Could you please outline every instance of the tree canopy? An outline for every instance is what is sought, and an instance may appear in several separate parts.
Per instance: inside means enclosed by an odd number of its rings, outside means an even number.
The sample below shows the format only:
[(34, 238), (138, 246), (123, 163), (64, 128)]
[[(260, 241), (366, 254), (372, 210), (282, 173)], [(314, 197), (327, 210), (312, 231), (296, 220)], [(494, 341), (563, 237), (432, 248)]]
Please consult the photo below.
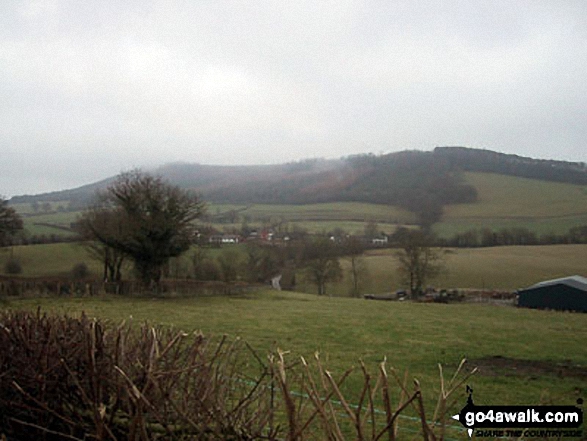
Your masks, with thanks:
[(395, 238), (399, 246), (395, 254), (399, 264), (398, 270), (404, 282), (408, 285), (411, 297), (416, 298), (422, 295), (428, 282), (439, 275), (443, 267), (443, 251), (437, 248), (433, 248), (434, 239), (429, 232), (421, 230), (410, 230), (403, 228), (396, 231)]
[(326, 295), (326, 284), (332, 282), (339, 281), (342, 277), (342, 268), (339, 261), (340, 251), (332, 241), (326, 237), (319, 237), (308, 241), (304, 244), (303, 257), (305, 264), (306, 276), (309, 281), (317, 286), (319, 295)]
[(97, 203), (86, 211), (80, 220), (83, 229), (90, 233), (89, 237), (129, 257), (142, 281), (147, 285), (160, 282), (163, 267), (171, 257), (176, 257), (188, 250), (194, 238), (193, 221), (203, 213), (205, 207), (197, 195), (192, 192), (169, 184), (161, 178), (137, 170), (120, 174), (112, 185), (99, 195)]
[(8, 201), (1, 197), (0, 198), (0, 246), (4, 246), (8, 244), (10, 237), (19, 231), (23, 229), (23, 223), (21, 218), (12, 207), (8, 207)]

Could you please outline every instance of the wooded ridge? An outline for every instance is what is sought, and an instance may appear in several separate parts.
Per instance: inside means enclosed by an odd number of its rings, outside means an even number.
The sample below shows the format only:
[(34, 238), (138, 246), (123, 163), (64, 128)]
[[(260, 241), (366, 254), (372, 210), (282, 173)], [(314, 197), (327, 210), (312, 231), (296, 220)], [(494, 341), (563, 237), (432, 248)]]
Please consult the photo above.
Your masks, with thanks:
[[(415, 213), (421, 224), (432, 224), (441, 218), (443, 205), (475, 202), (477, 198), (476, 188), (462, 180), (463, 171), (495, 173), (551, 181), (587, 185), (587, 166), (583, 163), (536, 159), (484, 150), (461, 147), (438, 147), (431, 151), (405, 151), (380, 155), (368, 154), (356, 155), (334, 160), (326, 159), (310, 159), (278, 165), (224, 166), (178, 163), (164, 165), (154, 171), (172, 184), (196, 190), (204, 200), (217, 203), (304, 204), (331, 202), (365, 202), (399, 206)], [(107, 179), (97, 183), (69, 190), (32, 196), (19, 196), (12, 198), (11, 203), (24, 203), (38, 201), (67, 201), (81, 207), (90, 200), (97, 189), (106, 187), (113, 179)]]

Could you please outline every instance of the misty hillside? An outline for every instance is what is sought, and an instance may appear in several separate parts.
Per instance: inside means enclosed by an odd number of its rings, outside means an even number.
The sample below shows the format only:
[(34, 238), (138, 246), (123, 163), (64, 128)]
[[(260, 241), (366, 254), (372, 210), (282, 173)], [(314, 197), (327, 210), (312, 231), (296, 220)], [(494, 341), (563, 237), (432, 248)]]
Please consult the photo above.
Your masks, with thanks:
[[(430, 224), (440, 220), (444, 205), (475, 202), (477, 198), (477, 190), (462, 179), (462, 172), (487, 172), (552, 181), (587, 185), (587, 171), (586, 164), (547, 160), (540, 160), (482, 150), (459, 147), (441, 147), (431, 152), (407, 151), (382, 155), (358, 155), (336, 160), (316, 159), (277, 165), (243, 166), (219, 166), (179, 163), (162, 166), (154, 171), (174, 184), (199, 191), (205, 201), (220, 203), (301, 204), (347, 201), (376, 203), (399, 206), (415, 213), (422, 224)], [(76, 205), (87, 203), (97, 189), (104, 188), (113, 178), (75, 189), (41, 195), (14, 197), (11, 202), (56, 201), (73, 201)]]

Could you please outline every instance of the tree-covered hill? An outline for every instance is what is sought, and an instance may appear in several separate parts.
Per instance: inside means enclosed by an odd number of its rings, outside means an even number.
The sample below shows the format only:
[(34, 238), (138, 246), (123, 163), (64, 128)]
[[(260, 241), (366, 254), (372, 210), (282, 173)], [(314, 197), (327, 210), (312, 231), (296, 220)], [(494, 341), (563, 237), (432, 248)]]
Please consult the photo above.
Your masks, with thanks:
[[(278, 165), (234, 166), (219, 166), (183, 163), (168, 164), (153, 171), (173, 184), (197, 190), (205, 200), (216, 203), (261, 204), (304, 204), (347, 201), (394, 205), (414, 212), (422, 225), (429, 225), (440, 220), (445, 205), (477, 201), (477, 192), (474, 186), (462, 179), (462, 171), (479, 171), (586, 185), (587, 181), (587, 169), (585, 164), (559, 161), (548, 161), (461, 147), (440, 147), (430, 152), (406, 151), (381, 155), (363, 154), (335, 160), (313, 159)], [(97, 189), (105, 187), (111, 180), (105, 180), (95, 184), (66, 191), (34, 196), (14, 197), (11, 202), (56, 201), (74, 201), (78, 204), (87, 203)]]
[(448, 161), (451, 165), (464, 171), (486, 172), (549, 181), (560, 182), (583, 185), (587, 185), (587, 164), (574, 162), (536, 159), (516, 155), (500, 153), (488, 150), (484, 150), (461, 147), (437, 147), (434, 151), (435, 155)]

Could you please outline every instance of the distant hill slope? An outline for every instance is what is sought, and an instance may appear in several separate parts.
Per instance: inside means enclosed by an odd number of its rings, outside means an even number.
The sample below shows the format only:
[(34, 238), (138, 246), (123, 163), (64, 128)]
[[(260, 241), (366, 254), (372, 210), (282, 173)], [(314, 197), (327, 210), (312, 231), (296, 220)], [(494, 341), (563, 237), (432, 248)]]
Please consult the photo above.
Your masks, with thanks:
[(478, 195), (477, 202), (470, 204), (453, 204), (445, 207), (441, 222), (435, 224), (434, 229), (440, 236), (447, 238), (467, 230), (489, 228), (495, 231), (506, 229), (526, 228), (538, 235), (566, 234), (570, 228), (587, 225), (587, 187), (583, 185), (548, 181), (541, 181), (534, 179), (479, 172), (465, 172), (465, 180), (476, 188)]
[(536, 159), (510, 154), (505, 154), (492, 151), (460, 147), (438, 147), (434, 150), (434, 154), (448, 161), (453, 166), (465, 171), (474, 171), (507, 175), (550, 181), (583, 185), (587, 185), (587, 164), (574, 162)]
[[(429, 225), (439, 220), (446, 204), (465, 204), (477, 201), (477, 191), (475, 186), (463, 179), (463, 171), (480, 171), (553, 181), (587, 185), (587, 169), (585, 164), (559, 161), (547, 161), (461, 147), (440, 147), (431, 152), (407, 151), (382, 155), (358, 155), (336, 160), (324, 160), (318, 159), (278, 165), (238, 166), (219, 166), (179, 163), (162, 166), (154, 171), (176, 185), (197, 190), (205, 200), (218, 203), (301, 204), (332, 202), (366, 202), (399, 206), (415, 213), (420, 223)], [(111, 182), (113, 178), (90, 185), (66, 191), (34, 196), (14, 197), (11, 202), (55, 201), (66, 200), (80, 203), (87, 203), (96, 189), (103, 188)]]

